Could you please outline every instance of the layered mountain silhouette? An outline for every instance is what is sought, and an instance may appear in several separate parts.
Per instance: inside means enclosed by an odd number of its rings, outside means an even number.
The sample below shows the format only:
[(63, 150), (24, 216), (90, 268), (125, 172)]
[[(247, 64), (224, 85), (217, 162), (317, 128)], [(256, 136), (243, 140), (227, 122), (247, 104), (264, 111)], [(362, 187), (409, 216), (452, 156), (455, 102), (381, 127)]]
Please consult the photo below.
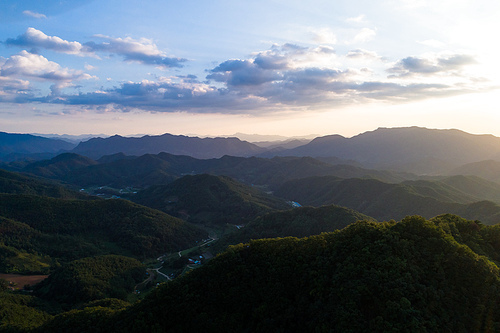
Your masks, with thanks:
[(500, 138), (490, 135), (474, 135), (458, 130), (440, 130), (417, 127), (409, 127), (407, 128), (380, 128), (374, 131), (366, 132), (350, 138), (346, 138), (339, 135), (331, 135), (317, 138), (305, 145), (289, 150), (282, 151), (276, 154), (282, 156), (298, 156), (329, 157), (334, 156), (341, 159), (358, 161), (365, 167), (379, 169), (397, 170), (411, 172), (419, 174), (438, 174), (464, 164), (490, 159), (498, 159), (500, 152)]
[(215, 159), (197, 159), (192, 157), (162, 153), (156, 155), (148, 154), (137, 157), (118, 154), (102, 157), (99, 163), (86, 157), (71, 153), (67, 153), (49, 160), (31, 163), (17, 171), (28, 172), (39, 176), (57, 179), (80, 186), (101, 186), (124, 187), (131, 186), (143, 188), (154, 185), (167, 184), (184, 175), (205, 173), (228, 176), (247, 184), (266, 185), (272, 189), (289, 180), (313, 176), (332, 175), (343, 178), (363, 177), (368, 178), (373, 178), (388, 182), (400, 182), (404, 180), (411, 180), (419, 178), (411, 174), (366, 169), (349, 165), (334, 165), (308, 157), (277, 157), (272, 159), (251, 157), (250, 158), (227, 156)]
[(474, 175), (482, 178), (488, 180), (500, 183), (500, 161), (492, 160), (486, 160), (482, 161), (466, 164), (452, 170), (447, 174), (452, 175)]
[[(467, 218), (480, 220), (485, 223), (490, 224), (500, 223), (500, 206), (490, 200), (498, 200), (500, 194), (498, 184), (475, 178), (461, 177), (455, 177), (433, 182), (423, 181), (394, 184), (385, 183), (374, 179), (340, 179), (335, 177), (325, 176), (299, 179), (287, 182), (277, 190), (275, 194), (289, 200), (293, 200), (305, 205), (319, 206), (333, 204), (347, 207), (373, 217), (380, 221), (393, 219), (399, 220), (409, 215), (421, 215), (428, 218), (447, 213), (457, 214)], [(465, 189), (471, 187), (470, 192)]]
[(65, 150), (97, 160), (104, 156), (119, 154), (140, 156), (146, 154), (158, 154), (164, 152), (176, 155), (184, 155), (200, 159), (220, 158), (225, 155), (244, 157), (255, 156), (265, 157), (282, 156), (311, 157), (320, 158), (333, 164), (347, 164), (372, 169), (403, 171), (418, 174), (446, 174), (463, 165), (488, 160), (500, 161), (500, 138), (490, 135), (476, 135), (453, 129), (446, 130), (430, 129), (418, 127), (407, 127), (403, 128), (381, 128), (348, 138), (338, 135), (330, 135), (317, 138), (308, 143), (288, 150), (279, 142), (267, 142), (264, 147), (235, 138), (204, 138), (167, 134), (155, 136), (125, 137), (117, 135), (106, 138), (94, 138), (74, 146), (64, 141), (27, 135), (0, 133), (0, 158), (10, 161), (23, 156), (40, 159), (54, 156), (55, 153)]
[(8, 171), (0, 169), (0, 193), (34, 195), (66, 199), (88, 199), (90, 197), (82, 193), (71, 190), (66, 187), (51, 181), (22, 174)]
[(285, 201), (267, 194), (256, 188), (242, 184), (226, 176), (217, 176), (205, 174), (192, 176), (187, 175), (167, 185), (153, 186), (134, 195), (130, 198), (140, 204), (163, 211), (173, 216), (184, 217), (190, 222), (198, 224), (206, 224), (223, 225), (228, 223), (237, 225), (247, 223), (256, 217), (277, 210), (283, 210), (292, 208)]
[(117, 135), (107, 138), (94, 138), (81, 143), (71, 151), (75, 153), (96, 159), (106, 155), (110, 155), (121, 152), (127, 155), (132, 155), (157, 154), (161, 152), (165, 152), (177, 155), (186, 155), (198, 158), (217, 158), (225, 155), (242, 156), (252, 156), (264, 152), (265, 149), (237, 138), (205, 138), (191, 137), (180, 135), (164, 134), (157, 136), (144, 136), (139, 138), (131, 137), (124, 137)]
[(73, 149), (75, 145), (66, 141), (58, 139), (53, 139), (27, 134), (16, 134), (0, 132), (0, 160), (9, 161), (29, 157), (45, 158), (54, 156), (57, 153)]

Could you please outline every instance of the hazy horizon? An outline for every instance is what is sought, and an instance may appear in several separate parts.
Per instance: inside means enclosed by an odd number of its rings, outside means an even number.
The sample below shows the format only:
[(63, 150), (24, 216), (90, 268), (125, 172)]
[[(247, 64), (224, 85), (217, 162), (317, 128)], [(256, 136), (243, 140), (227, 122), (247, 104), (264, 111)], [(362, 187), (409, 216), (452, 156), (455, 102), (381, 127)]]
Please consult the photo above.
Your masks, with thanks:
[(382, 129), (396, 129), (417, 127), (430, 130), (451, 131), (455, 130), (458, 131), (473, 135), (492, 135), (500, 138), (500, 135), (495, 135), (491, 133), (473, 133), (455, 128), (432, 128), (420, 126), (402, 126), (400, 127), (379, 127), (369, 130), (361, 132), (348, 136), (337, 133), (316, 134), (283, 136), (284, 135), (269, 135), (254, 133), (241, 133), (241, 132), (229, 134), (206, 135), (202, 135), (194, 133), (172, 133), (168, 132), (160, 133), (142, 133), (120, 134), (116, 133), (110, 134), (106, 134), (102, 133), (98, 134), (86, 133), (76, 135), (51, 133), (37, 133), (33, 132), (25, 133), (9, 133), (12, 134), (27, 134), (44, 137), (53, 138), (67, 138), (73, 140), (80, 138), (88, 139), (89, 138), (99, 137), (104, 138), (116, 135), (124, 137), (158, 136), (166, 134), (178, 135), (190, 137), (210, 138), (223, 137), (223, 138), (236, 137), (243, 141), (256, 142), (256, 143), (261, 142), (285, 141), (295, 139), (311, 140), (315, 138), (333, 135), (339, 135), (347, 138), (351, 138), (366, 133)]

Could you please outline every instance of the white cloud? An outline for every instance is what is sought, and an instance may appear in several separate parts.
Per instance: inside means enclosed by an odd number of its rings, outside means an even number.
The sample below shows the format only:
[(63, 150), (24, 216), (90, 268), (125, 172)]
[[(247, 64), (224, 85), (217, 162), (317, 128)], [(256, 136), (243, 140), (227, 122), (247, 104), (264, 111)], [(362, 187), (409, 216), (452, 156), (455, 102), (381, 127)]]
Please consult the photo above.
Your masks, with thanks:
[(447, 45), (446, 44), (440, 41), (432, 39), (428, 39), (430, 40), (419, 41), (417, 42), (423, 45), (429, 46), (435, 48), (443, 48)]
[(449, 55), (442, 55), (419, 57), (410, 56), (400, 60), (387, 70), (388, 72), (393, 74), (392, 77), (432, 76), (451, 76), (460, 77), (462, 72), (465, 67), (477, 63), (476, 59), (473, 56), (465, 54), (453, 54)]
[(46, 15), (39, 13), (28, 10), (26, 10), (22, 12), (24, 15), (39, 19), (44, 18), (44, 19), (47, 18)]
[(81, 71), (61, 67), (60, 65), (47, 59), (40, 55), (27, 52), (24, 50), (19, 53), (8, 58), (0, 67), (0, 76), (7, 77), (24, 77), (50, 81), (69, 81), (85, 79), (89, 79), (93, 77)]
[(363, 14), (360, 15), (356, 17), (347, 18), (346, 21), (346, 22), (351, 23), (364, 23), (365, 21), (366, 16)]
[(15, 99), (24, 101), (28, 98), (33, 98), (33, 90), (30, 86), (29, 78), (37, 81), (50, 82), (54, 83), (50, 86), (52, 96), (56, 96), (61, 94), (63, 88), (74, 86), (75, 81), (90, 79), (94, 77), (81, 71), (62, 67), (58, 64), (47, 59), (40, 55), (27, 52), (24, 50), (19, 53), (10, 57), (1, 63), (0, 68), (0, 85), (4, 93), (10, 94), (10, 99)]
[(360, 59), (376, 60), (380, 60), (381, 58), (382, 57), (378, 56), (376, 52), (366, 50), (362, 49), (356, 49), (348, 52), (346, 56), (347, 58)]
[(24, 48), (40, 48), (47, 49), (62, 53), (83, 56), (89, 56), (96, 57), (96, 53), (116, 54), (122, 56), (125, 61), (133, 61), (149, 65), (153, 65), (161, 67), (183, 67), (182, 63), (188, 60), (175, 57), (169, 57), (156, 46), (151, 40), (143, 38), (137, 40), (129, 37), (123, 38), (114, 38), (103, 35), (95, 35), (94, 37), (104, 40), (102, 43), (96, 43), (92, 41), (83, 44), (76, 41), (71, 42), (56, 36), (49, 36), (41, 31), (34, 28), (28, 28), (26, 32), (14, 39), (12, 38), (7, 39), (4, 43), (9, 46), (18, 46)]
[(42, 48), (52, 50), (58, 52), (70, 54), (80, 55), (84, 55), (83, 45), (76, 41), (72, 42), (64, 40), (56, 36), (49, 36), (45, 34), (42, 31), (29, 27), (25, 33), (21, 35), (14, 39), (9, 38), (5, 42), (6, 45), (11, 46), (17, 46), (25, 48)]
[[(74, 94), (63, 93), (64, 88), (74, 86), (76, 81), (92, 78), (89, 74), (80, 71), (64, 68), (40, 55), (23, 51), (6, 59), (0, 58), (0, 78), (4, 81), (3, 88), (9, 83), (10, 90), (4, 89), (5, 94), (24, 96), (20, 101), (34, 101), (54, 104), (79, 105), (84, 108), (103, 109), (111, 105), (125, 111), (136, 109), (158, 112), (226, 113), (231, 114), (258, 113), (288, 109), (319, 109), (336, 105), (358, 104), (376, 100), (391, 102), (402, 102), (467, 93), (486, 87), (488, 83), (479, 84), (463, 74), (465, 68), (474, 63), (475, 59), (469, 55), (458, 54), (412, 57), (407, 57), (391, 64), (381, 61), (376, 62), (377, 68), (367, 68), (373, 64), (372, 60), (382, 60), (377, 53), (362, 49), (355, 49), (338, 56), (332, 46), (324, 45), (309, 47), (287, 43), (280, 45), (273, 45), (270, 49), (253, 53), (247, 59), (228, 59), (207, 70), (207, 76), (201, 80), (193, 75), (164, 77), (136, 82), (126, 82), (114, 87), (95, 89), (91, 92)], [(98, 44), (92, 43), (81, 44), (81, 51), (116, 54), (124, 56), (125, 60), (160, 65), (167, 57), (151, 40), (118, 39), (100, 36), (104, 41)], [(35, 97), (28, 91), (23, 91), (23, 81), (28, 79), (52, 82), (51, 93), (43, 97)], [(454, 80), (432, 80), (436, 77)], [(364, 32), (368, 37), (372, 30), (368, 29)], [(57, 40), (54, 45), (66, 45)], [(86, 70), (91, 70), (92, 66), (86, 66)]]
[(93, 36), (106, 41), (102, 43), (88, 42), (84, 44), (87, 51), (94, 52), (102, 52), (111, 54), (115, 54), (123, 56), (125, 61), (133, 61), (150, 65), (155, 65), (161, 67), (183, 67), (182, 63), (188, 60), (175, 57), (168, 57), (165, 53), (158, 49), (157, 45), (150, 39), (142, 38), (137, 40), (130, 37), (122, 38), (114, 38), (103, 35), (97, 35)]
[[(151, 80), (124, 83), (117, 87), (85, 94), (71, 95), (58, 95), (57, 99), (49, 96), (44, 102), (86, 106), (97, 109), (111, 104), (123, 110), (139, 109), (160, 112), (171, 112), (184, 111), (196, 113), (259, 113), (293, 108), (302, 110), (320, 108), (327, 106), (365, 103), (374, 100), (398, 103), (438, 97), (443, 97), (473, 92), (486, 86), (481, 87), (471, 79), (459, 75), (463, 68), (475, 62), (472, 57), (458, 54), (444, 55), (435, 58), (423, 57), (408, 57), (390, 65), (387, 71), (391, 73), (389, 77), (378, 75), (372, 70), (364, 66), (360, 68), (336, 68), (325, 62), (321, 68), (305, 60), (315, 58), (324, 53), (330, 55), (334, 49), (319, 47), (303, 47), (292, 44), (274, 45), (268, 50), (255, 53), (248, 59), (231, 59), (222, 62), (210, 70), (204, 83), (193, 76), (161, 77), (155, 81)], [(379, 59), (377, 53), (359, 49), (349, 52), (344, 59), (361, 57)], [(428, 80), (433, 75), (444, 75), (457, 79), (450, 82), (443, 82)]]
[(313, 38), (312, 38), (314, 42), (321, 44), (326, 44), (333, 45), (337, 43), (337, 37), (335, 33), (329, 28), (327, 27), (323, 27), (325, 28), (315, 29), (310, 29)]
[(368, 41), (372, 39), (376, 36), (376, 32), (374, 29), (366, 28), (362, 28), (354, 37), (352, 43), (363, 43)]

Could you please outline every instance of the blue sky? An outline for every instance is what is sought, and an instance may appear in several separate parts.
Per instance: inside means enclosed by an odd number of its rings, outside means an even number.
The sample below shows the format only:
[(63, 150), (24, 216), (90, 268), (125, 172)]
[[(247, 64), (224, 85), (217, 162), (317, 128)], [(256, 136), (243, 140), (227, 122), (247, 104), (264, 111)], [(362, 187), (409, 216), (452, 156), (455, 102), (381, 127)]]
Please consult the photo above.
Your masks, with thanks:
[(73, 134), (96, 133), (129, 135), (171, 133), (178, 134), (225, 135), (237, 132), (286, 135), (339, 134), (350, 136), (379, 127), (422, 126), (433, 128), (457, 128), (474, 133), (490, 133), (500, 136), (498, 102), (500, 71), (497, 59), (500, 3), (493, 0), (465, 1), (391, 0), (369, 1), (184, 1), (41, 1), (5, 1), (0, 2), (0, 131), (24, 133), (42, 133)]

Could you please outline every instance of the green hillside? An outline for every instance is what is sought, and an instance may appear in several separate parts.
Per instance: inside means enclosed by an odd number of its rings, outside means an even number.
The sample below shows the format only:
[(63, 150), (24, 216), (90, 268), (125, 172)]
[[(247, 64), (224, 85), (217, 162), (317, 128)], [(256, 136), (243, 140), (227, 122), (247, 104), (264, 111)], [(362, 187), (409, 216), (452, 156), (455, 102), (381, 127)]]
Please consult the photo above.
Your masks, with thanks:
[(167, 154), (151, 155), (147, 154), (136, 158), (113, 160), (112, 162), (89, 166), (76, 171), (69, 172), (61, 178), (70, 183), (80, 185), (78, 186), (104, 185), (119, 188), (130, 186), (141, 187), (145, 187), (157, 184), (166, 184), (171, 182), (177, 178), (176, 167), (171, 162), (160, 157)]
[(23, 171), (43, 177), (47, 178), (60, 179), (64, 178), (68, 173), (77, 173), (79, 169), (98, 164), (97, 162), (89, 158), (71, 153), (63, 153), (49, 160), (37, 161), (26, 166)]
[(285, 201), (266, 194), (258, 189), (240, 183), (228, 177), (203, 174), (192, 176), (185, 176), (168, 185), (154, 186), (142, 191), (131, 197), (131, 199), (143, 205), (161, 210), (175, 216), (183, 217), (192, 223), (209, 225), (244, 224), (252, 220), (256, 217), (271, 211), (291, 208)]
[(3, 289), (0, 282), (0, 332), (26, 332), (38, 327), (48, 320), (52, 318), (52, 316), (43, 310), (44, 306), (43, 302), (39, 298), (27, 295), (14, 294)]
[(160, 153), (156, 155), (146, 154), (138, 157), (130, 156), (110, 156), (100, 159), (99, 163), (77, 154), (63, 154), (52, 159), (29, 164), (21, 170), (41, 176), (58, 179), (67, 183), (83, 187), (94, 186), (109, 186), (117, 188), (130, 187), (146, 188), (150, 186), (167, 184), (184, 175), (205, 173), (228, 176), (246, 184), (265, 185), (272, 189), (289, 180), (314, 176), (321, 176), (330, 175), (345, 178), (359, 177), (364, 178), (373, 178), (388, 182), (398, 182), (410, 179), (418, 179), (416, 175), (386, 171), (370, 170), (350, 165), (334, 165), (308, 157), (277, 157), (270, 159), (266, 158), (225, 156), (215, 159), (198, 159), (187, 156)]
[(491, 224), (500, 223), (500, 206), (492, 202), (488, 203), (483, 200), (479, 203), (471, 202), (479, 197), (488, 195), (486, 191), (481, 195), (469, 195), (460, 189), (460, 182), (456, 182), (459, 178), (435, 182), (421, 181), (396, 184), (390, 184), (371, 179), (348, 179), (342, 180), (332, 177), (312, 177), (288, 182), (278, 189), (275, 194), (286, 199), (296, 201), (303, 205), (309, 205), (318, 206), (332, 204), (348, 207), (380, 220), (388, 220), (392, 219), (399, 220), (409, 215), (421, 215), (427, 218), (446, 213), (454, 213), (472, 219), (481, 219), (484, 223)]
[(96, 307), (59, 316), (42, 326), (42, 331), (63, 332), (69, 329), (88, 333), (88, 322), (93, 321), (92, 332), (335, 332), (492, 332), (500, 330), (500, 314), (497, 310), (500, 302), (500, 271), (489, 255), (500, 253), (498, 228), (486, 226), (451, 215), (445, 215), (429, 221), (417, 216), (407, 218), (399, 223), (358, 222), (342, 230), (302, 239), (292, 238), (257, 240), (233, 247), (204, 266), (162, 287), (141, 302), (121, 311), (117, 311)]
[(458, 175), (430, 181), (421, 180), (417, 181), (405, 181), (400, 184), (414, 188), (421, 195), (433, 197), (438, 200), (461, 203), (470, 203), (483, 200), (487, 200), (499, 203), (500, 201), (500, 184), (474, 176)]
[(16, 172), (12, 172), (0, 169), (0, 193), (22, 194), (43, 196), (68, 199), (81, 199), (88, 198), (88, 196), (75, 191), (70, 190), (54, 182), (32, 177), (22, 174)]
[(205, 232), (181, 220), (158, 211), (123, 200), (65, 200), (35, 196), (0, 194), (0, 218), (0, 229), (5, 230), (0, 235), (0, 243), (28, 253), (36, 253), (66, 260), (70, 260), (96, 254), (123, 254), (138, 257), (152, 257), (165, 252), (175, 251), (192, 246), (197, 241), (207, 236)]
[(360, 220), (373, 220), (372, 218), (348, 208), (331, 205), (317, 208), (309, 207), (300, 207), (285, 211), (270, 213), (260, 217), (249, 223), (245, 227), (223, 237), (214, 244), (214, 249), (218, 251), (223, 250), (229, 245), (249, 242), (250, 240), (255, 239), (282, 237), (292, 236), (295, 237), (304, 237), (313, 235), (317, 235), (323, 232), (329, 232), (346, 227), (350, 224)]
[(45, 280), (35, 286), (35, 295), (52, 301), (56, 301), (60, 304), (71, 305), (108, 298), (116, 298), (125, 300), (128, 294), (132, 292), (135, 285), (145, 279), (145, 266), (135, 259), (114, 255), (106, 255), (104, 256), (88, 257), (73, 261), (57, 269)]
[(472, 175), (480, 177), (484, 179), (492, 181), (500, 184), (500, 161), (494, 160), (485, 160), (477, 162), (470, 163), (463, 165), (448, 172), (448, 174), (453, 175)]

